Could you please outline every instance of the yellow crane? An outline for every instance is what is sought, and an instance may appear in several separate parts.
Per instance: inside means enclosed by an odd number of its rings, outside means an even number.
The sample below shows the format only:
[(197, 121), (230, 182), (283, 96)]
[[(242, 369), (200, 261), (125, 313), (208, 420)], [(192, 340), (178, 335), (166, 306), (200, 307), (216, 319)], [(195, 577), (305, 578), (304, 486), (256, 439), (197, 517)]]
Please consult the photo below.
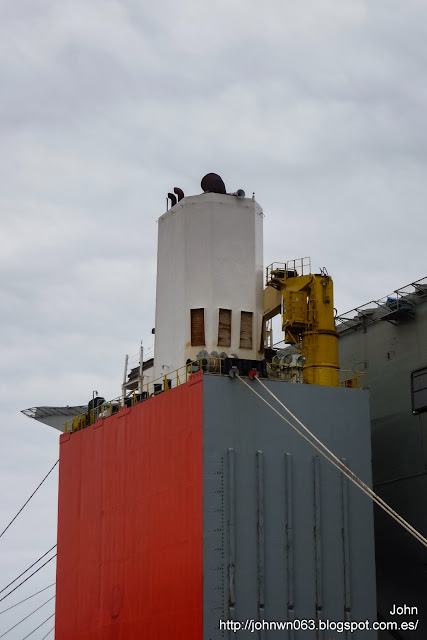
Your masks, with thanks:
[(339, 386), (338, 337), (335, 326), (333, 298), (333, 281), (324, 269), (320, 274), (311, 274), (310, 258), (302, 258), (284, 264), (274, 263), (267, 268), (266, 287), (264, 291), (264, 330), (268, 321), (278, 314), (282, 313), (282, 327), (285, 343), (296, 345), (300, 350), (306, 361), (303, 370), (303, 382), (313, 384), (328, 386)]

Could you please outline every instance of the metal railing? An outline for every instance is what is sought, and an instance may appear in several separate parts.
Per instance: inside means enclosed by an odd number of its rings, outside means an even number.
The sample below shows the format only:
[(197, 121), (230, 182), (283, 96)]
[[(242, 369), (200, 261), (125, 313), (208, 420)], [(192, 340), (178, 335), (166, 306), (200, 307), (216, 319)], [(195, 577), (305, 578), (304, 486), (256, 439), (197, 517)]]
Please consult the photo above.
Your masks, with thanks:
[[(177, 387), (188, 381), (193, 374), (201, 371), (211, 374), (223, 375), (224, 371), (224, 360), (220, 358), (210, 356), (193, 361), (181, 367), (143, 385), (142, 391), (133, 391), (128, 395), (115, 398), (74, 417), (64, 422), (64, 432), (75, 432), (95, 423), (100, 418), (107, 418), (125, 408), (129, 408), (146, 400)], [(278, 380), (293, 383), (303, 383), (303, 366), (294, 366), (272, 363), (267, 363), (267, 379)], [(340, 370), (339, 386), (350, 388), (359, 388), (359, 379), (366, 374), (358, 371)]]
[[(277, 380), (294, 383), (303, 383), (303, 366), (294, 366), (270, 363), (267, 366), (267, 373), (268, 379)], [(365, 372), (341, 369), (339, 372), (339, 386), (349, 388), (360, 388), (362, 380), (365, 375)]]
[(128, 408), (148, 399), (170, 390), (188, 381), (191, 375), (200, 371), (212, 374), (222, 375), (224, 368), (223, 359), (215, 357), (209, 356), (191, 362), (175, 370), (161, 376), (143, 385), (140, 391), (133, 391), (129, 394), (125, 396), (120, 396), (109, 401), (104, 402), (98, 406), (91, 409), (87, 412), (75, 416), (64, 423), (64, 432), (72, 432), (80, 430), (95, 423), (98, 418), (106, 418), (118, 412), (123, 408)]
[(297, 259), (291, 260), (285, 263), (280, 263), (276, 262), (266, 267), (266, 285), (277, 286), (279, 282), (286, 277), (295, 276), (307, 275), (311, 273), (311, 257), (304, 257)]
[(284, 381), (294, 383), (303, 383), (302, 370), (302, 366), (296, 366), (284, 365), (273, 363), (267, 363), (267, 375), (268, 379)]
[[(349, 388), (361, 388), (360, 382), (363, 382), (363, 376), (365, 376), (365, 372), (340, 369), (339, 374), (339, 386)], [(359, 379), (362, 378), (362, 381)]]
[(377, 300), (373, 300), (336, 317), (336, 322), (337, 330), (341, 332), (359, 327), (364, 324), (367, 324), (393, 317), (393, 313), (400, 312), (410, 315), (414, 313), (416, 305), (424, 301), (427, 297), (427, 279), (426, 277), (400, 288), (385, 296)]

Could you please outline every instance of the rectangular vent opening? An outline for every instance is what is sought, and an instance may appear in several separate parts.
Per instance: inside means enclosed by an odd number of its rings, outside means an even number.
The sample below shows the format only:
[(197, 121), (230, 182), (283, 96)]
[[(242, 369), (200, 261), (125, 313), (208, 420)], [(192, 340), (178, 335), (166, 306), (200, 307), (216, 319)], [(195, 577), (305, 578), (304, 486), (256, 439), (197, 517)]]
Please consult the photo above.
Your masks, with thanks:
[(248, 349), (252, 349), (252, 345), (253, 341), (252, 339), (253, 333), (253, 313), (251, 312), (242, 311), (241, 314), (240, 344), (240, 348)]
[(196, 309), (191, 309), (191, 346), (205, 346), (205, 329), (204, 312), (204, 308), (200, 308)]
[(231, 322), (232, 314), (231, 310), (227, 309), (221, 309), (220, 307), (219, 312), (218, 337), (218, 346), (227, 347), (231, 347)]

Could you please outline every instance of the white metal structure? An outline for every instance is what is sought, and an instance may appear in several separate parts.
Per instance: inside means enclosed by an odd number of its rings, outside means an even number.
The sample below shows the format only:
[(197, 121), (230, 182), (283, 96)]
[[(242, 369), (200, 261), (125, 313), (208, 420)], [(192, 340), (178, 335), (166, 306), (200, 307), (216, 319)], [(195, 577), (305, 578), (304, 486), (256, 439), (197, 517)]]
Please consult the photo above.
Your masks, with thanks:
[(64, 423), (74, 417), (87, 411), (87, 404), (85, 405), (58, 407), (50, 407), (46, 406), (34, 407), (20, 411), (25, 415), (36, 420), (54, 428), (62, 432), (64, 431)]
[[(260, 353), (263, 307), (263, 210), (254, 199), (215, 193), (205, 193), (184, 198), (159, 218), (155, 336), (154, 379), (182, 366), (187, 360), (195, 360), (201, 350), (231, 353), (247, 359), (258, 359), (262, 357)], [(192, 337), (193, 313), (201, 314), (203, 325), (203, 339)], [(230, 340), (219, 339), (220, 313), (227, 318)]]

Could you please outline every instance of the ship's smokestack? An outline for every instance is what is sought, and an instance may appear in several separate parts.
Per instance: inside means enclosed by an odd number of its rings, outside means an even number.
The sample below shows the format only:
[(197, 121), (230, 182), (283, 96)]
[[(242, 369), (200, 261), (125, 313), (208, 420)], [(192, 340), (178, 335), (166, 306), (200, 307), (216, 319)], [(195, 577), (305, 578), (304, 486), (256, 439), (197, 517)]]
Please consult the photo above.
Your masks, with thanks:
[[(220, 175), (209, 173), (200, 181), (205, 194), (214, 194), (208, 198), (204, 193), (180, 199), (179, 206), (174, 207), (181, 194), (177, 186), (168, 196), (172, 204), (172, 212), (159, 217), (157, 277), (155, 353), (153, 374), (154, 379), (166, 375), (199, 358), (215, 362), (220, 358), (212, 354), (223, 351), (245, 360), (261, 360), (263, 355), (261, 342), (263, 310), (262, 208), (247, 198), (241, 188), (232, 195), (226, 192), (226, 186)], [(199, 355), (203, 349), (207, 356)]]

